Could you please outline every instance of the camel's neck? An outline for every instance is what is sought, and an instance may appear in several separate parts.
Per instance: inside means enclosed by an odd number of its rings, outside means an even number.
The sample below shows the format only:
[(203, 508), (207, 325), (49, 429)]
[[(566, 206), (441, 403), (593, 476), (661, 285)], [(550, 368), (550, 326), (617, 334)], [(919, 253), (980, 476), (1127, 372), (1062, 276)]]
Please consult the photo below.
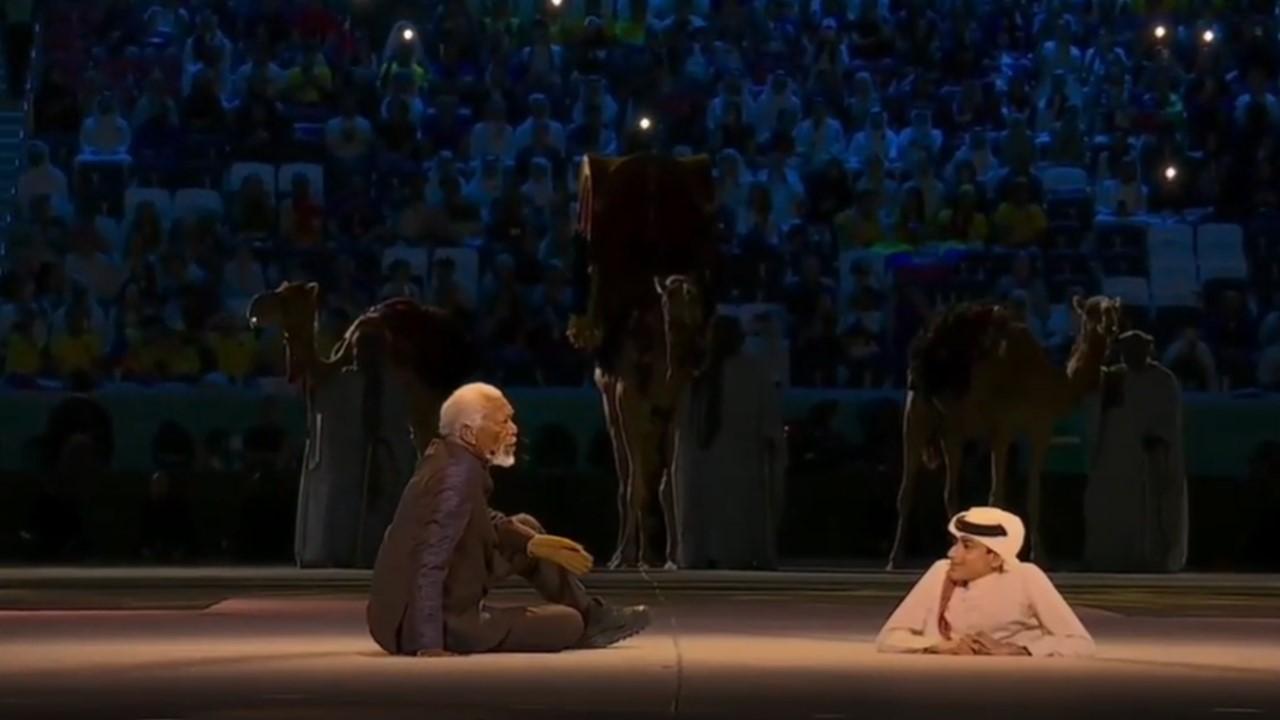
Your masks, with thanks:
[(317, 380), (323, 369), (323, 362), (316, 348), (316, 337), (314, 327), (307, 326), (284, 330), (283, 335), (286, 352), (286, 372), (289, 382), (300, 382), (308, 386)]
[(1108, 345), (1105, 336), (1097, 332), (1089, 332), (1078, 338), (1074, 346), (1066, 368), (1067, 384), (1067, 392), (1064, 401), (1069, 408), (1073, 408), (1100, 385), (1102, 368), (1105, 361)]
[(678, 397), (686, 384), (691, 380), (696, 368), (697, 342), (697, 334), (695, 330), (679, 324), (669, 325), (664, 334), (664, 351), (661, 355), (661, 365), (657, 378), (661, 384), (663, 396), (670, 398)]

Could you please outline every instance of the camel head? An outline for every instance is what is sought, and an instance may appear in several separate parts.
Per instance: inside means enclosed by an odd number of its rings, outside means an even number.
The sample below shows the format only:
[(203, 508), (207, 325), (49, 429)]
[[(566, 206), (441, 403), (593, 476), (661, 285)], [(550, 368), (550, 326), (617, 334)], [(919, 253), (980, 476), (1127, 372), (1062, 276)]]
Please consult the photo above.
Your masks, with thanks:
[(1101, 372), (1113, 340), (1119, 335), (1121, 316), (1121, 299), (1096, 296), (1085, 300), (1079, 297), (1073, 298), (1073, 307), (1080, 320), (1080, 330), (1067, 365), (1067, 374), (1075, 379), (1082, 391), (1092, 391), (1101, 379)]
[(701, 290), (689, 276), (673, 275), (662, 279), (654, 278), (654, 286), (661, 302), (663, 329), (666, 338), (668, 378), (677, 364), (684, 365), (672, 354), (680, 347), (692, 352), (705, 328), (705, 312)]
[(258, 294), (251, 301), (246, 314), (252, 327), (278, 327), (287, 335), (298, 335), (314, 330), (318, 308), (318, 285), (314, 283), (283, 282), (277, 289)]
[(1122, 301), (1118, 298), (1110, 298), (1103, 296), (1097, 296), (1085, 299), (1078, 296), (1073, 299), (1073, 308), (1080, 319), (1081, 337), (1089, 336), (1109, 342), (1117, 337), (1120, 329)]
[(701, 291), (691, 278), (681, 275), (672, 275), (664, 279), (654, 278), (654, 287), (661, 300), (664, 322), (668, 329), (675, 329), (677, 326), (684, 329), (700, 329), (704, 323), (705, 317)]

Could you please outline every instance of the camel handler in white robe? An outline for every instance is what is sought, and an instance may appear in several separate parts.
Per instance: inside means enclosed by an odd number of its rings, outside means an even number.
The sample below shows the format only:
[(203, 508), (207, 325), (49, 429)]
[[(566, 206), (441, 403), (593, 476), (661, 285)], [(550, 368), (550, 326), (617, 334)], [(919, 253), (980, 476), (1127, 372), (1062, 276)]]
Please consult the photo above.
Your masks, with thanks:
[(1017, 559), (1025, 538), (1024, 524), (1016, 515), (994, 507), (974, 507), (953, 517), (948, 527), (955, 541), (946, 559), (936, 562), (923, 576), (889, 618), (876, 639), (879, 652), (957, 655), (1089, 657), (1096, 650), (1091, 636), (1041, 568)]
[(1122, 364), (1105, 369), (1100, 391), (1087, 405), (1091, 443), (1089, 480), (1085, 495), (1085, 560), (1089, 570), (1132, 572), (1180, 572), (1187, 560), (1188, 533), (1187, 480), (1184, 467), (1181, 388), (1173, 373), (1152, 359), (1153, 339), (1143, 332), (1130, 331), (1117, 338)]
[(778, 564), (776, 536), (785, 492), (785, 436), (780, 383), (771, 375), (764, 359), (743, 352), (745, 339), (739, 319), (722, 314), (712, 321), (709, 368), (690, 386), (690, 401), (684, 404), (675, 467), (680, 533), (681, 568), (774, 569)]

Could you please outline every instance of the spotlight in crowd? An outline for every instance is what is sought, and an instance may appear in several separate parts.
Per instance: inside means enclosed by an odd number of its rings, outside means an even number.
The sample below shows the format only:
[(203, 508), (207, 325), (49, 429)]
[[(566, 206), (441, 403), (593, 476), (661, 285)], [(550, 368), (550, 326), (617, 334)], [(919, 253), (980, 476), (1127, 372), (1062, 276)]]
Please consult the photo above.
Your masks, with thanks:
[(1153, 31), (1154, 37), (1157, 39), (1162, 39), (1166, 36), (1168, 31), (1166, 27), (1162, 24), (1156, 25)]
[(415, 34), (414, 30), (411, 28), (405, 28), (402, 33), (402, 37), (405, 42), (411, 42), (414, 40)]
[(652, 122), (650, 118), (646, 116), (642, 116), (638, 122), (638, 127), (643, 131), (648, 131), (652, 126)]
[(550, 0), (551, 5), (556, 8), (558, 8), (562, 5), (563, 1), (564, 0)]
[(1176, 166), (1172, 165), (1167, 165), (1163, 172), (1164, 177), (1166, 181), (1172, 181), (1176, 179), (1178, 175), (1178, 170)]
[(1214, 42), (1215, 38), (1215, 32), (1211, 29), (1205, 29), (1202, 34), (1202, 41), (1206, 44), (1210, 44)]

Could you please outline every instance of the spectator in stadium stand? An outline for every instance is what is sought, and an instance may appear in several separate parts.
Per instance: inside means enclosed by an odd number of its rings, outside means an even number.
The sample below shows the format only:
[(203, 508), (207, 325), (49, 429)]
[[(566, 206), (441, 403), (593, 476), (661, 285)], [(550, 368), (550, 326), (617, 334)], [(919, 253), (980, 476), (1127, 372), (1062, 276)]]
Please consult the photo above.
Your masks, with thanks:
[(26, 311), (20, 313), (10, 325), (5, 347), (4, 380), (11, 387), (22, 389), (32, 388), (45, 367), (45, 350), (36, 333), (36, 324), (34, 312)]
[(225, 133), (230, 127), (228, 114), (221, 97), (214, 77), (205, 68), (195, 71), (191, 81), (190, 91), (184, 96), (181, 106), (182, 126), (189, 132), (211, 136)]
[(309, 108), (314, 108), (327, 103), (334, 89), (333, 75), (318, 47), (313, 45), (305, 49), (298, 65), (285, 73), (282, 91), (283, 100), (291, 104)]
[(1273, 392), (1280, 389), (1280, 298), (1273, 292), (1270, 305), (1272, 308), (1263, 319), (1259, 332), (1259, 344), (1261, 349), (1258, 357), (1257, 376), (1258, 384), (1262, 389)]
[(1008, 247), (1019, 248), (1029, 247), (1039, 242), (1047, 229), (1048, 223), (1047, 217), (1039, 204), (1032, 201), (1031, 184), (1024, 178), (1018, 178), (1013, 180), (1009, 188), (1009, 199), (998, 206), (994, 218), (995, 239), (999, 243)]
[(989, 238), (989, 226), (986, 216), (979, 208), (977, 192), (973, 184), (964, 184), (958, 188), (954, 198), (949, 205), (941, 210), (936, 221), (937, 230), (941, 239), (948, 242), (957, 242), (978, 247), (985, 246)]
[(323, 245), (324, 217), (323, 199), (314, 195), (310, 178), (302, 173), (297, 173), (290, 180), (290, 193), (280, 204), (279, 223), (281, 237), (287, 247), (293, 250), (317, 250)]
[(55, 334), (50, 344), (50, 356), (53, 374), (69, 386), (74, 383), (82, 387), (93, 387), (98, 383), (105, 365), (105, 340), (91, 327), (87, 308), (79, 307), (68, 313), (65, 331)]
[(490, 98), (486, 105), (484, 119), (475, 125), (470, 138), (470, 153), (473, 158), (495, 155), (507, 162), (514, 160), (515, 152), (515, 144), (514, 131), (508, 123), (505, 103), (499, 98)]
[(380, 205), (372, 198), (364, 176), (357, 174), (349, 179), (346, 187), (328, 206), (334, 209), (329, 218), (329, 231), (331, 238), (351, 253), (357, 254), (369, 249), (378, 235), (386, 230), (386, 216)]
[(200, 12), (196, 22), (197, 26), (194, 32), (184, 45), (183, 58), (183, 67), (189, 69), (199, 66), (210, 71), (221, 84), (230, 78), (230, 63), (232, 55), (232, 43), (221, 31), (216, 14), (212, 10), (206, 9)]
[(806, 181), (806, 195), (808, 199), (809, 221), (813, 223), (827, 224), (843, 209), (849, 207), (854, 197), (847, 170), (839, 158), (829, 158), (817, 169), (810, 173)]
[(268, 94), (273, 97), (285, 83), (286, 72), (276, 64), (272, 56), (272, 48), (269, 42), (260, 40), (251, 44), (249, 59), (232, 76), (229, 99), (238, 103), (248, 96), (250, 88), (250, 80), (256, 75), (264, 75), (267, 81)]
[(1258, 351), (1258, 340), (1256, 319), (1244, 296), (1236, 290), (1227, 290), (1220, 295), (1210, 310), (1206, 324), (1206, 338), (1210, 346), (1215, 350), (1218, 363), (1218, 370), (1224, 385), (1224, 390), (1254, 387), (1255, 357)]
[(1115, 215), (1119, 217), (1125, 217), (1143, 214), (1147, 208), (1147, 190), (1139, 176), (1137, 161), (1133, 156), (1127, 156), (1120, 166), (1118, 178), (1103, 180), (1096, 194), (1096, 206), (1099, 211)]
[(422, 137), (429, 152), (449, 152), (457, 156), (465, 156), (465, 152), (474, 123), (470, 109), (459, 106), (459, 99), (457, 95), (442, 92), (435, 97), (434, 106), (428, 110), (423, 123)]
[(832, 116), (825, 98), (817, 96), (811, 99), (808, 118), (802, 120), (796, 130), (795, 139), (797, 152), (804, 163), (810, 166), (821, 163), (830, 158), (843, 158), (846, 142), (844, 133), (839, 122)]
[(254, 255), (251, 246), (246, 242), (241, 242), (232, 259), (228, 261), (222, 271), (222, 291), (225, 298), (236, 305), (246, 307), (252, 297), (266, 290), (266, 279), (261, 266)]
[(121, 280), (120, 270), (115, 260), (104, 252), (105, 244), (95, 224), (95, 213), (91, 208), (77, 213), (77, 221), (69, 232), (69, 251), (64, 260), (64, 267), (68, 276), (85, 287), (93, 298), (105, 299), (114, 297)]
[(514, 161), (516, 178), (520, 180), (527, 179), (530, 175), (534, 162), (538, 160), (545, 162), (557, 188), (563, 183), (567, 170), (567, 162), (561, 145), (557, 145), (554, 126), (548, 121), (541, 120), (534, 123), (531, 129), (531, 142), (515, 154)]
[(1210, 348), (1201, 338), (1199, 327), (1188, 325), (1181, 329), (1181, 335), (1169, 345), (1164, 354), (1161, 363), (1175, 374), (1181, 386), (1186, 390), (1205, 392), (1216, 392), (1220, 386), (1216, 362)]
[(40, 194), (49, 197), (54, 207), (69, 207), (70, 195), (66, 174), (50, 162), (48, 146), (38, 141), (32, 141), (27, 148), (27, 166), (18, 179), (16, 198), (19, 209), (28, 207), (32, 199)]
[(104, 93), (97, 100), (94, 106), (94, 114), (85, 120), (80, 131), (80, 146), (81, 158), (127, 158), (132, 138), (132, 133), (127, 122), (121, 116), (115, 99), (110, 93)]
[(135, 145), (138, 149), (146, 149), (160, 151), (174, 141), (179, 130), (179, 117), (177, 105), (168, 91), (163, 75), (158, 71), (154, 71), (147, 76), (144, 93), (135, 104), (130, 117), (130, 125), (136, 138)]
[(903, 192), (903, 197), (894, 228), (893, 236), (895, 243), (912, 247), (921, 247), (934, 239), (933, 221), (928, 215), (923, 191), (919, 186), (909, 185)]

